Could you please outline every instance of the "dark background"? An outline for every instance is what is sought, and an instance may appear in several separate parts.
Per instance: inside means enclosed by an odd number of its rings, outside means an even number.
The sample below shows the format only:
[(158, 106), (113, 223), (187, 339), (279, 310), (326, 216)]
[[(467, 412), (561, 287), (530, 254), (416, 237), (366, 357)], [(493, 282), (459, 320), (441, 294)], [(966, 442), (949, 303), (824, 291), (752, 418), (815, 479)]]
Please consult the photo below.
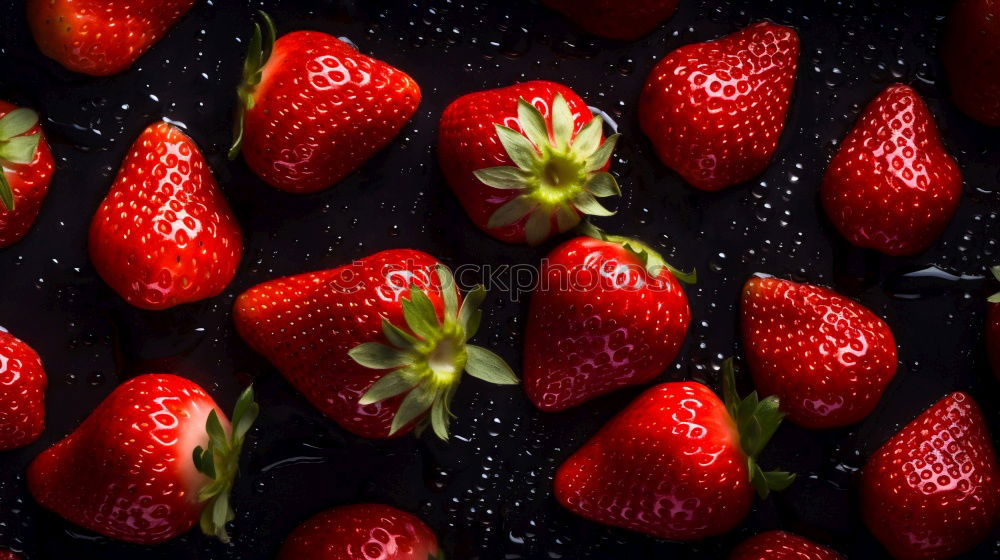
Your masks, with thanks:
[[(949, 100), (938, 53), (949, 2), (683, 1), (676, 15), (645, 39), (626, 44), (592, 38), (535, 1), (517, 0), (479, 4), (469, 1), (279, 0), (202, 0), (129, 71), (106, 79), (72, 74), (40, 54), (29, 35), (20, 0), (6, 0), (0, 11), (0, 97), (39, 110), (58, 165), (51, 190), (35, 229), (21, 242), (0, 252), (0, 325), (31, 344), (42, 356), (49, 376), (47, 430), (35, 445), (0, 454), (0, 544), (24, 551), (29, 558), (272, 559), (285, 535), (309, 515), (336, 505), (374, 500), (417, 513), (436, 531), (451, 559), (531, 559), (722, 558), (737, 542), (761, 530), (784, 528), (832, 545), (852, 559), (886, 556), (858, 519), (856, 476), (866, 457), (902, 425), (952, 389), (970, 391), (984, 408), (995, 436), (1000, 433), (997, 385), (986, 364), (982, 335), (986, 296), (999, 287), (983, 277), (997, 256), (1000, 227), (1000, 134), (961, 115)], [(556, 466), (643, 389), (626, 389), (558, 415), (535, 412), (519, 388), (494, 387), (466, 378), (453, 406), (458, 414), (450, 444), (410, 437), (384, 442), (352, 437), (316, 412), (264, 360), (245, 347), (231, 326), (230, 309), (236, 294), (269, 278), (340, 265), (382, 249), (405, 246), (429, 251), (449, 264), (536, 263), (554, 243), (535, 249), (498, 243), (473, 227), (444, 183), (433, 156), (437, 120), (446, 104), (464, 93), (530, 79), (559, 80), (617, 119), (625, 136), (613, 167), (625, 191), (616, 216), (598, 221), (605, 229), (647, 239), (681, 269), (698, 268), (699, 283), (688, 290), (694, 321), (681, 356), (660, 380), (697, 379), (716, 385), (720, 360), (738, 351), (736, 311), (740, 286), (756, 271), (825, 284), (862, 301), (889, 322), (899, 343), (900, 367), (880, 406), (866, 421), (852, 428), (813, 433), (788, 424), (780, 429), (761, 463), (797, 471), (800, 478), (787, 492), (757, 504), (744, 526), (724, 536), (693, 544), (676, 544), (594, 524), (561, 510), (550, 492)], [(152, 549), (117, 543), (78, 529), (36, 506), (25, 489), (24, 468), (37, 453), (69, 432), (121, 381), (145, 372), (173, 372), (196, 380), (228, 411), (241, 387), (254, 379), (263, 413), (248, 443), (234, 498), (238, 513), (228, 548), (194, 532)], [(333, 189), (311, 196), (292, 196), (269, 188), (239, 163), (227, 163), (232, 104), (253, 10), (262, 6), (274, 17), (280, 33), (309, 28), (351, 38), (364, 52), (400, 67), (419, 81), (425, 97), (415, 117), (390, 146)], [(162, 117), (181, 123), (202, 148), (245, 231), (246, 255), (232, 286), (221, 297), (159, 313), (131, 309), (98, 279), (86, 254), (86, 230), (130, 143), (145, 126)], [(764, 17), (797, 28), (803, 41), (797, 85), (785, 131), (771, 167), (758, 179), (713, 195), (694, 190), (658, 162), (638, 127), (635, 101), (653, 62), (678, 46), (721, 36)], [(850, 248), (834, 234), (817, 205), (817, 188), (826, 163), (866, 102), (894, 80), (910, 84), (925, 97), (966, 177), (964, 195), (955, 220), (932, 250), (915, 258), (888, 258)], [(494, 287), (478, 340), (518, 365), (526, 301)], [(998, 531), (968, 558), (1000, 557)]]

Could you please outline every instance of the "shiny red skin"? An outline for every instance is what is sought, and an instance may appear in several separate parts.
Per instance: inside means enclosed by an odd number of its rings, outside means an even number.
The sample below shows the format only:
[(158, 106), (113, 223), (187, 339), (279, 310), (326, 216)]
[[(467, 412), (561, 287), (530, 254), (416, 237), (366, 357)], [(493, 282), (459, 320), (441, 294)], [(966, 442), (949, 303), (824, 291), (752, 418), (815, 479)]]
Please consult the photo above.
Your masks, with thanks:
[(422, 98), (418, 84), (407, 74), (381, 61), (367, 57), (333, 36), (314, 31), (298, 31), (283, 36), (276, 41), (270, 58), (264, 67), (262, 80), (254, 92), (254, 107), (245, 112), (242, 151), (247, 165), (260, 177), (275, 188), (294, 193), (311, 193), (330, 187), (355, 170), (393, 139), (414, 114)]
[(673, 15), (677, 8), (679, 0), (543, 0), (544, 4), (560, 12), (586, 31), (597, 36), (620, 40), (635, 40), (647, 34)]
[[(36, 125), (21, 135), (26, 137), (36, 133), (42, 134), (33, 161), (28, 164), (17, 164), (5, 163), (2, 170), (13, 192), (15, 210), (9, 210), (0, 205), (0, 248), (8, 246), (23, 238), (36, 220), (49, 187), (54, 168), (54, 161), (40, 124)], [(0, 99), (0, 119), (18, 107)]]
[(115, 74), (128, 68), (168, 31), (197, 1), (191, 0), (27, 0), (28, 21), (36, 42), (43, 53), (72, 71), (98, 76)]
[(524, 384), (530, 400), (542, 411), (561, 411), (622, 387), (646, 383), (661, 373), (677, 356), (690, 323), (690, 311), (686, 295), (677, 279), (665, 268), (653, 279), (636, 256), (617, 244), (586, 237), (578, 237), (563, 244), (551, 252), (542, 264), (539, 284), (533, 293), (525, 335)]
[[(517, 120), (517, 102), (523, 98), (540, 111), (549, 125), (551, 105), (556, 95), (561, 93), (574, 116), (574, 136), (594, 117), (587, 105), (574, 91), (560, 84), (544, 81), (530, 81), (502, 88), (471, 93), (456, 99), (444, 110), (439, 125), (437, 152), (440, 165), (446, 180), (474, 224), (484, 232), (499, 240), (511, 243), (526, 243), (525, 227), (527, 216), (507, 226), (496, 228), (487, 228), (490, 216), (500, 207), (519, 195), (519, 191), (493, 188), (479, 181), (473, 174), (478, 169), (514, 165), (498, 138), (495, 125), (504, 125), (522, 133)], [(550, 225), (553, 232), (559, 231), (554, 216)]]
[(989, 126), (1000, 126), (1000, 0), (960, 0), (955, 3), (949, 18), (942, 53), (953, 100), (959, 108), (971, 117)]
[(1000, 379), (1000, 304), (989, 304), (987, 318), (986, 337), (987, 349), (994, 374)]
[(895, 256), (917, 254), (929, 248), (944, 230), (956, 211), (962, 191), (962, 175), (955, 161), (945, 150), (933, 117), (918, 94), (908, 86), (896, 84), (887, 88), (870, 103), (855, 126), (846, 137), (825, 173), (820, 190), (823, 206), (834, 227), (852, 244)]
[(132, 145), (110, 190), (92, 219), (89, 234), (89, 252), (96, 270), (108, 285), (130, 304), (144, 309), (159, 310), (216, 296), (226, 287), (235, 274), (243, 251), (241, 230), (197, 145), (175, 126), (162, 122), (149, 126)]
[(12, 551), (6, 550), (0, 550), (0, 560), (23, 560), (22, 556)]
[(287, 538), (278, 555), (277, 560), (423, 560), (440, 555), (437, 539), (433, 532), (417, 517), (392, 507), (378, 504), (359, 504), (337, 507), (324, 511), (312, 517), (296, 528)]
[(211, 397), (195, 383), (174, 375), (150, 374), (134, 378), (117, 387), (71, 434), (38, 456), (28, 467), (28, 488), (38, 503), (76, 525), (112, 538), (140, 544), (155, 544), (169, 540), (191, 529), (198, 521), (202, 508), (196, 493), (211, 480), (196, 470), (192, 458), (194, 447), (207, 445), (206, 420), (213, 409), (227, 430), (229, 421)]
[(799, 536), (782, 531), (769, 531), (755, 536), (741, 543), (729, 556), (729, 560), (843, 560), (843, 557), (832, 549), (819, 545)]
[(40, 357), (30, 346), (6, 332), (0, 331), (0, 451), (22, 447), (36, 441), (44, 429), (45, 421), (45, 394), (47, 386), (47, 378)]
[(860, 421), (871, 413), (896, 373), (898, 362), (895, 339), (887, 324), (867, 308), (826, 288), (779, 279), (753, 277), (744, 286), (741, 304), (741, 330), (746, 357), (756, 388), (762, 396), (777, 395), (790, 420), (804, 427), (817, 429), (845, 426)]
[(769, 164), (783, 130), (794, 85), (800, 47), (797, 33), (791, 28), (765, 22), (756, 24), (717, 40), (684, 46), (670, 53), (655, 66), (647, 79), (639, 101), (640, 122), (642, 129), (652, 142), (660, 159), (693, 186), (701, 190), (714, 191), (746, 181), (761, 173)]
[(555, 479), (555, 496), (562, 505), (574, 513), (597, 522), (641, 532), (655, 537), (682, 541), (699, 539), (727, 532), (743, 521), (750, 509), (754, 494), (748, 476), (747, 458), (740, 448), (737, 430), (722, 401), (706, 386), (692, 382), (674, 382), (651, 387), (604, 426), (595, 436), (559, 467)]
[(943, 398), (902, 429), (871, 456), (863, 470), (860, 493), (863, 517), (869, 528), (895, 559), (901, 560), (942, 559), (955, 557), (971, 549), (987, 537), (1000, 518), (1000, 471), (982, 413), (969, 395), (957, 391)]
[(345, 429), (362, 437), (375, 438), (398, 437), (412, 430), (413, 423), (389, 435), (391, 423), (405, 394), (366, 406), (359, 405), (360, 397), (388, 371), (368, 368), (358, 364), (348, 356), (349, 349), (366, 342), (389, 343), (382, 334), (381, 323), (383, 317), (396, 326), (407, 329), (400, 301), (408, 298), (410, 283), (425, 290), (442, 318), (443, 308), (439, 280), (435, 272), (437, 259), (421, 251), (399, 249), (383, 251), (338, 268), (277, 279), (255, 286), (238, 297), (233, 311), (237, 331), (251, 347), (270, 361), (281, 374), (317, 408)]

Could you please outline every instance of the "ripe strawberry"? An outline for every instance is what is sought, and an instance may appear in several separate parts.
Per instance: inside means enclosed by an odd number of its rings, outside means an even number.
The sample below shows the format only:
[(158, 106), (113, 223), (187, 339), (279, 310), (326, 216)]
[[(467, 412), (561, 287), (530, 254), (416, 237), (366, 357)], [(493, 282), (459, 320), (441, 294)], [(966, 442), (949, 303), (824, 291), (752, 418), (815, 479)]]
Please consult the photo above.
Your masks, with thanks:
[[(994, 374), (1000, 379), (1000, 292), (990, 297), (988, 306), (986, 334), (987, 349)], [(1000, 266), (995, 266), (991, 270), (996, 279), (1000, 281)]]
[(239, 226), (197, 145), (175, 126), (161, 122), (148, 127), (132, 145), (109, 192), (93, 218), (89, 234), (89, 249), (93, 264), (105, 282), (131, 304), (140, 308), (157, 310), (212, 297), (219, 294), (234, 276), (242, 254), (242, 237)]
[(845, 426), (859, 421), (872, 412), (897, 369), (897, 349), (893, 335), (886, 323), (862, 305), (825, 288), (768, 277), (753, 277), (745, 284), (742, 297), (742, 336), (748, 364), (756, 387), (764, 395), (777, 395), (790, 420), (806, 428), (825, 428)]
[(622, 40), (635, 40), (647, 34), (673, 15), (677, 8), (679, 0), (543, 0), (544, 4), (555, 10), (559, 11), (589, 33), (608, 38)]
[(277, 279), (251, 288), (237, 299), (233, 315), (238, 331), (251, 347), (269, 360), (314, 406), (349, 431), (368, 438), (388, 438), (430, 425), (437, 436), (446, 440), (450, 413), (448, 407), (464, 371), (475, 377), (496, 384), (514, 384), (519, 381), (502, 359), (488, 350), (465, 343), (476, 333), (482, 315), (478, 308), (486, 293), (479, 285), (461, 303), (451, 273), (433, 257), (417, 250), (386, 250), (335, 269)]
[(199, 385), (175, 375), (151, 374), (133, 378), (115, 389), (74, 432), (38, 456), (28, 468), (28, 487), (36, 501), (74, 524), (112, 538), (143, 544), (157, 544), (182, 534), (198, 522), (205, 533), (229, 542), (224, 524), (235, 518), (228, 497), (237, 473), (240, 453), (246, 435), (259, 412), (250, 387), (241, 395), (234, 410), (232, 427), (213, 399)]
[(48, 189), (54, 167), (54, 162), (36, 113), (28, 109), (19, 108), (0, 99), (0, 248), (13, 244), (24, 236), (36, 219)]
[(446, 180), (475, 225), (488, 234), (504, 242), (539, 244), (557, 232), (564, 232), (579, 224), (582, 214), (605, 216), (613, 214), (597, 202), (597, 198), (621, 194), (614, 176), (606, 172), (618, 135), (603, 139), (602, 120), (592, 115), (584, 101), (567, 87), (552, 82), (532, 81), (503, 88), (467, 94), (452, 102), (444, 111), (439, 125), (438, 158)]
[(255, 24), (239, 89), (234, 129), (234, 143), (229, 153), (231, 160), (242, 150), (248, 166), (260, 177), (275, 188), (294, 193), (310, 193), (330, 187), (355, 170), (393, 139), (414, 114), (421, 98), (419, 86), (410, 76), (384, 62), (364, 56), (351, 46), (327, 34), (310, 31), (297, 31), (276, 39), (275, 24), (261, 11), (265, 33)]
[(1000, 0), (960, 0), (954, 4), (949, 20), (942, 51), (953, 99), (960, 109), (973, 118), (991, 126), (1000, 126)]
[(195, 4), (194, 0), (27, 0), (28, 20), (36, 42), (42, 52), (72, 71), (98, 76), (111, 75), (127, 69), (155, 43)]
[(889, 255), (912, 255), (926, 250), (941, 234), (955, 213), (962, 191), (962, 176), (956, 162), (945, 150), (932, 116), (918, 94), (908, 86), (897, 84), (887, 88), (868, 105), (858, 122), (845, 139), (828, 167), (821, 186), (821, 198), (828, 217), (841, 234), (854, 245), (874, 249)]
[(565, 508), (588, 519), (670, 540), (694, 540), (724, 533), (741, 523), (750, 510), (754, 488), (763, 499), (773, 490), (785, 489), (795, 476), (784, 472), (762, 472), (755, 459), (776, 430), (783, 416), (774, 397), (759, 401), (755, 392), (740, 402), (736, 392), (731, 359), (724, 364), (725, 405), (707, 386), (693, 382), (664, 383), (645, 391), (557, 469), (554, 495)]
[(25, 343), (6, 332), (0, 330), (0, 451), (21, 447), (34, 442), (43, 431), (45, 422), (45, 393), (47, 385), (47, 378), (41, 361), (37, 353)]
[(832, 549), (818, 545), (802, 537), (782, 531), (769, 531), (755, 536), (741, 543), (729, 556), (729, 560), (843, 560), (843, 557)]
[(431, 560), (444, 559), (434, 533), (417, 517), (392, 507), (376, 504), (358, 504), (338, 507), (324, 511), (312, 517), (299, 526), (291, 533), (278, 554), (278, 560)]
[(559, 246), (543, 261), (539, 282), (532, 297), (525, 339), (524, 369), (525, 387), (532, 402), (542, 411), (563, 410), (622, 387), (646, 383), (656, 377), (676, 358), (690, 323), (690, 312), (687, 299), (678, 278), (687, 283), (694, 283), (694, 274), (684, 275), (669, 267), (660, 255), (639, 241), (592, 230), (593, 237), (578, 237)]
[(907, 425), (870, 457), (862, 473), (861, 491), (862, 513), (869, 528), (895, 558), (902, 560), (935, 559), (951, 558), (969, 550), (985, 538), (1000, 518), (1000, 471), (983, 416), (972, 398), (965, 393), (955, 392), (940, 400)]
[(756, 24), (717, 40), (684, 46), (670, 53), (655, 66), (645, 84), (639, 103), (640, 122), (645, 133), (651, 140), (661, 160), (697, 189), (714, 191), (749, 180), (763, 171), (770, 162), (783, 129), (795, 79), (799, 49), (799, 39), (794, 29), (766, 22)]
[(0, 560), (23, 560), (21, 556), (13, 551), (5, 550), (0, 550)]

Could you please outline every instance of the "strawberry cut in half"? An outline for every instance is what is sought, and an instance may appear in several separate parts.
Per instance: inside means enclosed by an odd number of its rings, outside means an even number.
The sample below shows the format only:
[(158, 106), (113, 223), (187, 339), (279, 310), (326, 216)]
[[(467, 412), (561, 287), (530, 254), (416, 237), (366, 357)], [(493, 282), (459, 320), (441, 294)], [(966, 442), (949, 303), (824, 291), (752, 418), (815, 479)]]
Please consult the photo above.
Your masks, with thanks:
[(532, 295), (525, 336), (524, 369), (525, 388), (532, 403), (541, 410), (553, 412), (566, 409), (620, 388), (646, 383), (661, 373), (677, 357), (690, 323), (690, 309), (681, 282), (692, 284), (695, 280), (695, 273), (684, 274), (669, 266), (657, 252), (638, 240), (607, 234), (589, 225), (581, 230), (589, 234), (571, 240), (554, 249), (542, 263), (539, 282)]
[(108, 194), (92, 219), (89, 234), (89, 251), (94, 267), (107, 284), (130, 304), (143, 309), (159, 310), (216, 296), (223, 291), (234, 276), (242, 255), (242, 235), (239, 225), (197, 145), (175, 126), (161, 121), (146, 128), (131, 147)]
[(769, 531), (757, 535), (745, 541), (732, 551), (727, 560), (843, 560), (842, 556), (832, 549), (821, 546), (802, 537), (782, 531)]
[(612, 39), (629, 41), (637, 39), (649, 33), (674, 14), (679, 4), (679, 0), (543, 0), (544, 4), (561, 13), (591, 34)]
[(860, 421), (873, 411), (896, 372), (898, 363), (895, 339), (887, 324), (867, 308), (826, 288), (769, 277), (753, 277), (744, 286), (741, 304), (741, 331), (748, 364), (756, 387), (764, 395), (777, 395), (789, 420), (804, 427), (817, 429), (846, 426)]
[(37, 113), (29, 109), (21, 108), (0, 100), (0, 248), (8, 246), (23, 238), (35, 221), (48, 190), (54, 168), (54, 161), (40, 125)]
[(613, 215), (596, 199), (621, 195), (617, 180), (607, 171), (618, 134), (603, 139), (603, 119), (592, 115), (585, 102), (569, 88), (552, 82), (532, 81), (503, 88), (467, 94), (452, 102), (444, 111), (439, 126), (438, 159), (446, 180), (474, 224), (488, 234), (504, 242), (539, 244), (557, 233), (565, 232), (578, 225), (583, 215), (602, 216)]
[(788, 27), (762, 22), (717, 40), (684, 46), (668, 54), (652, 70), (644, 86), (639, 102), (640, 123), (644, 132), (651, 140), (660, 159), (691, 185), (704, 191), (715, 191), (750, 180), (763, 171), (771, 161), (784, 127), (794, 85), (800, 48), (798, 34)]
[(350, 45), (330, 35), (312, 31), (297, 31), (277, 38), (274, 24), (267, 14), (259, 12), (263, 25), (255, 23), (240, 84), (234, 121), (234, 141), (228, 155), (234, 160), (241, 151), (247, 164), (256, 175), (275, 188), (292, 193), (310, 193), (329, 188), (354, 171), (397, 136), (416, 111), (421, 99), (420, 87), (409, 75), (381, 61), (363, 55)]
[(776, 397), (759, 400), (756, 392), (741, 400), (737, 397), (732, 359), (723, 364), (724, 403), (707, 386), (694, 382), (675, 382), (662, 384), (646, 390), (559, 467), (555, 477), (555, 497), (565, 508), (587, 519), (665, 539), (687, 541), (723, 534), (741, 523), (750, 511), (755, 490), (761, 498), (788, 487), (794, 480), (793, 474), (778, 471), (764, 472), (755, 460), (777, 429), (783, 416)]
[(36, 502), (72, 523), (110, 538), (146, 545), (156, 544), (172, 539), (199, 524), (204, 533), (229, 542), (225, 525), (235, 517), (228, 497), (236, 477), (243, 443), (259, 412), (250, 387), (237, 399), (231, 424), (215, 402), (199, 385), (173, 374), (149, 374), (134, 378), (117, 387), (73, 432), (37, 457), (28, 468), (28, 487)]
[(1000, 519), (1000, 470), (982, 413), (969, 395), (957, 391), (941, 399), (892, 437), (870, 457), (862, 472), (860, 492), (862, 513), (867, 526), (894, 558), (901, 560), (938, 560), (955, 557), (970, 550), (986, 538)]
[(515, 384), (520, 381), (501, 358), (489, 350), (468, 343), (478, 329), (483, 314), (479, 309), (486, 291), (478, 285), (461, 300), (452, 275), (437, 259), (421, 251), (397, 249), (380, 252), (339, 268), (278, 279), (253, 287), (238, 298), (233, 312), (237, 330), (246, 342), (274, 365), (279, 372), (317, 408), (348, 431), (366, 438), (387, 438), (430, 427), (439, 438), (447, 439), (451, 413), (449, 407), (463, 373), (494, 384)]
[[(1000, 380), (1000, 293), (995, 293), (988, 300), (986, 335), (987, 350), (991, 365), (995, 376)], [(992, 275), (1000, 282), (1000, 266), (995, 266), (991, 268)]]
[(30, 346), (7, 332), (0, 330), (0, 451), (23, 447), (37, 440), (45, 427), (45, 394), (47, 386), (47, 377), (40, 357)]

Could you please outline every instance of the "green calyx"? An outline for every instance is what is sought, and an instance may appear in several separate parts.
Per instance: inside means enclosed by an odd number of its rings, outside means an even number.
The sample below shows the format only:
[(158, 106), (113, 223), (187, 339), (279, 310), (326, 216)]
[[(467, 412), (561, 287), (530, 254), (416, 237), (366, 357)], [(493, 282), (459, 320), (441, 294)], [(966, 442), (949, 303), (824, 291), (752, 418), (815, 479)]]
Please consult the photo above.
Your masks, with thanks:
[[(991, 272), (998, 281), (1000, 281), (1000, 266), (995, 266), (991, 268)], [(988, 298), (988, 302), (993, 303), (1000, 303), (1000, 291), (999, 293), (994, 294)]]
[(518, 102), (518, 123), (523, 133), (502, 125), (495, 125), (497, 135), (515, 166), (501, 166), (474, 171), (478, 180), (493, 188), (520, 191), (517, 196), (497, 209), (489, 218), (487, 226), (492, 229), (507, 226), (527, 216), (525, 231), (528, 242), (535, 245), (550, 237), (553, 216), (560, 234), (574, 227), (580, 222), (580, 215), (608, 216), (615, 213), (601, 206), (598, 198), (622, 195), (614, 176), (602, 170), (610, 159), (619, 135), (614, 134), (601, 143), (602, 119), (594, 116), (574, 137), (575, 120), (568, 104), (561, 94), (556, 94), (551, 105), (551, 129), (540, 111), (523, 99)]
[(4, 164), (26, 165), (34, 161), (36, 151), (40, 141), (41, 133), (37, 133), (25, 136), (23, 135), (38, 123), (39, 118), (37, 113), (29, 109), (21, 108), (12, 111), (0, 118), (0, 206), (11, 212), (15, 209), (13, 192), (3, 170)]
[(723, 364), (723, 392), (726, 409), (736, 425), (739, 435), (741, 448), (746, 456), (751, 485), (762, 499), (766, 499), (772, 491), (780, 491), (786, 489), (795, 480), (795, 474), (783, 471), (763, 471), (757, 462), (757, 457), (770, 440), (785, 416), (779, 409), (779, 400), (775, 395), (760, 400), (756, 391), (741, 400), (738, 395), (736, 387), (733, 359), (728, 357)]
[(205, 504), (200, 519), (201, 530), (207, 535), (214, 536), (226, 544), (230, 541), (224, 525), (236, 517), (230, 503), (230, 493), (238, 472), (239, 460), (245, 437), (259, 414), (259, 406), (254, 400), (252, 385), (242, 393), (235, 406), (231, 423), (231, 433), (227, 434), (214, 409), (209, 415), (205, 426), (210, 439), (206, 448), (196, 447), (193, 453), (193, 461), (198, 471), (212, 480), (198, 492), (198, 501)]
[(242, 79), (237, 91), (237, 102), (234, 115), (233, 134), (233, 142), (228, 153), (229, 160), (235, 159), (240, 151), (243, 140), (245, 113), (254, 107), (254, 91), (261, 81), (264, 67), (270, 58), (276, 39), (276, 28), (271, 18), (264, 11), (257, 11), (263, 23), (263, 30), (260, 22), (254, 22), (254, 29), (249, 43), (242, 74)]
[(503, 385), (518, 384), (519, 380), (512, 370), (499, 356), (487, 349), (466, 343), (476, 334), (483, 313), (478, 308), (485, 297), (485, 289), (480, 285), (469, 292), (460, 306), (454, 278), (446, 267), (438, 265), (436, 269), (444, 305), (444, 317), (441, 321), (428, 295), (416, 286), (411, 286), (408, 299), (400, 302), (409, 332), (383, 319), (382, 328), (387, 344), (376, 342), (363, 343), (351, 349), (348, 354), (356, 362), (368, 368), (391, 371), (376, 381), (360, 400), (360, 404), (368, 405), (406, 393), (391, 425), (390, 436), (416, 420), (418, 433), (429, 425), (440, 439), (447, 440), (449, 420), (454, 417), (449, 407), (463, 372), (487, 382)]
[(599, 228), (588, 222), (582, 222), (577, 229), (580, 234), (600, 240), (619, 245), (637, 258), (650, 276), (656, 278), (662, 269), (666, 268), (675, 277), (684, 284), (692, 285), (697, 282), (697, 272), (693, 269), (689, 272), (682, 271), (668, 264), (660, 254), (644, 243), (635, 239), (622, 236), (608, 234)]

